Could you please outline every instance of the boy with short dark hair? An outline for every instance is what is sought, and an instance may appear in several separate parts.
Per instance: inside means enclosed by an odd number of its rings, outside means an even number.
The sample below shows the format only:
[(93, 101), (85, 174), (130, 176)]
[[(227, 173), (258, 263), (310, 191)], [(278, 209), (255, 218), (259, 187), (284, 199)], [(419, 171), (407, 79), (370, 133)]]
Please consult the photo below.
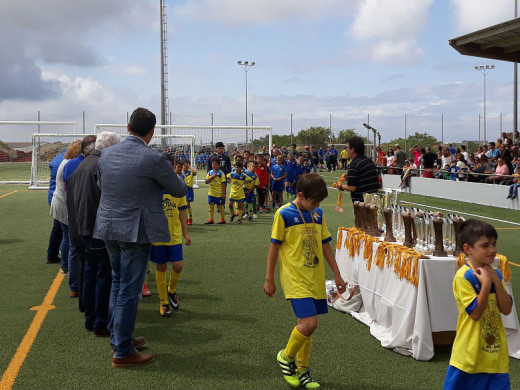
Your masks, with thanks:
[(283, 155), (278, 155), (276, 159), (276, 165), (271, 167), (272, 191), (272, 205), (274, 209), (278, 201), (278, 207), (281, 207), (283, 198), (284, 180), (287, 176), (286, 168), (283, 164)]
[(293, 330), (286, 348), (278, 353), (277, 359), (285, 379), (293, 387), (303, 386), (307, 389), (319, 389), (320, 385), (312, 379), (308, 368), (313, 334), (318, 324), (317, 315), (327, 313), (324, 258), (334, 272), (336, 287), (341, 294), (345, 291), (345, 283), (341, 276), (331, 247), (329, 243), (332, 239), (323, 218), (323, 211), (319, 206), (321, 201), (327, 197), (328, 193), (325, 181), (316, 173), (310, 173), (302, 177), (297, 184), (297, 196), (295, 200), (285, 205), (276, 212), (273, 223), (270, 246), (267, 261), (266, 280), (264, 286), (264, 293), (272, 298), (276, 291), (274, 275), (278, 255), (280, 255), (280, 279), (286, 300), (290, 300), (298, 321), (297, 325)]
[(456, 336), (453, 346), (450, 363), (445, 380), (443, 390), (501, 390), (510, 389), (509, 370), (509, 359), (506, 334), (500, 314), (508, 315), (512, 309), (512, 298), (507, 292), (501, 272), (492, 266), (496, 255), (497, 232), (492, 225), (482, 221), (471, 219), (463, 223), (460, 230), (460, 239), (463, 244), (463, 250), (468, 256), (468, 261), (457, 271), (453, 283), (453, 289), (459, 312)]
[(226, 183), (227, 183), (225, 174), (220, 169), (220, 159), (216, 156), (212, 158), (211, 164), (213, 169), (209, 171), (204, 182), (209, 185), (208, 193), (209, 215), (209, 220), (204, 224), (214, 224), (214, 218), (213, 220), (215, 204), (217, 205), (221, 218), (219, 224), (225, 224), (225, 211)]
[(246, 212), (248, 215), (248, 220), (251, 221), (257, 218), (257, 209), (255, 191), (259, 184), (259, 179), (255, 172), (258, 164), (254, 161), (250, 161), (247, 167), (248, 169), (244, 172), (248, 177), (245, 184), (244, 188), (246, 200)]
[[(176, 287), (181, 277), (183, 268), (183, 262), (182, 239), (184, 237), (186, 246), (191, 244), (191, 239), (188, 234), (186, 212), (187, 206), (186, 197), (177, 198), (165, 193), (163, 196), (163, 210), (168, 220), (168, 224), (171, 237), (170, 242), (159, 242), (153, 243), (150, 256), (150, 261), (156, 263), (156, 281), (160, 302), (159, 312), (162, 317), (171, 317), (171, 309), (178, 310), (179, 304)], [(179, 161), (174, 164), (174, 171), (181, 177), (182, 175), (183, 162)], [(167, 283), (166, 271), (168, 262), (172, 262), (172, 269), (170, 273), (169, 282)]]
[(227, 175), (227, 180), (231, 183), (231, 187), (229, 201), (229, 207), (231, 215), (230, 218), (231, 223), (235, 217), (234, 206), (236, 203), (237, 209), (238, 223), (241, 224), (242, 222), (242, 217), (244, 210), (245, 193), (244, 192), (244, 185), (248, 177), (242, 172), (243, 165), (241, 161), (237, 161), (235, 165), (235, 171)]

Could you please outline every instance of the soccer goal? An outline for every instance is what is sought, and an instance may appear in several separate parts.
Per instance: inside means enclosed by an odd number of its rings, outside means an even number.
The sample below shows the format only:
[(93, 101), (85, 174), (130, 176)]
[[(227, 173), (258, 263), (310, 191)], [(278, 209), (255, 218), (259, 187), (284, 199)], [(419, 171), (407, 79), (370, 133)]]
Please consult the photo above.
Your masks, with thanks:
[(35, 133), (41, 133), (72, 134), (76, 133), (76, 122), (70, 121), (0, 121), (0, 183), (5, 184), (29, 184), (31, 175), (32, 149), (32, 135)]
[[(195, 147), (197, 152), (203, 149), (214, 149), (214, 145), (218, 142), (223, 142), (229, 149), (236, 146), (242, 149), (256, 146), (260, 149), (262, 143), (268, 146), (268, 150), (272, 150), (272, 127), (266, 126), (205, 126), (183, 125), (156, 125), (155, 133), (164, 135), (187, 134), (195, 136)], [(127, 134), (127, 124), (94, 124), (96, 134), (102, 131), (113, 131), (122, 134)]]
[[(32, 135), (32, 160), (30, 174), (29, 189), (49, 189), (50, 176), (49, 163), (75, 140), (84, 138), (87, 134), (51, 134), (37, 133)], [(179, 160), (187, 159), (194, 162), (194, 149), (195, 137), (192, 135), (154, 135), (148, 146), (152, 148), (168, 154), (172, 154)], [(120, 134), (122, 140), (128, 136), (128, 134)]]

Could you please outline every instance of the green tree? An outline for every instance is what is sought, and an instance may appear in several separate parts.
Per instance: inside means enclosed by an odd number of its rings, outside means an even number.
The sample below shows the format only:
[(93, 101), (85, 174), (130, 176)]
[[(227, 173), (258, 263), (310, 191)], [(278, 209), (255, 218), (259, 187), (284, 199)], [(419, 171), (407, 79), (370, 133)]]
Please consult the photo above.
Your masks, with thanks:
[(357, 133), (356, 133), (354, 129), (346, 129), (340, 131), (338, 136), (337, 139), (337, 143), (342, 144), (348, 143), (347, 142), (348, 140), (354, 136), (361, 136)]
[(425, 132), (424, 133), (414, 132), (416, 133), (407, 137), (406, 142), (404, 138), (396, 138), (385, 144), (382, 144), (381, 147), (385, 150), (397, 143), (400, 145), (402, 150), (406, 148), (405, 152), (408, 152), (409, 149), (415, 145), (417, 145), (420, 147), (433, 146), (438, 144), (439, 142), (435, 137), (430, 135)]
[(318, 148), (323, 145), (328, 144), (331, 137), (332, 137), (332, 133), (330, 129), (322, 127), (311, 127), (307, 129), (300, 130), (297, 137), (300, 144), (309, 145), (314, 145)]

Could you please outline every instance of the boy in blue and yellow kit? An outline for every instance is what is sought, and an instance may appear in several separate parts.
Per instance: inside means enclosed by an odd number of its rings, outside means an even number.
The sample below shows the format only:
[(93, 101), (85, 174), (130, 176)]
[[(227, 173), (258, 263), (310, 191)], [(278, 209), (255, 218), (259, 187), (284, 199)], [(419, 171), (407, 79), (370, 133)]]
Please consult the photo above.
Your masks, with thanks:
[(235, 163), (235, 172), (232, 172), (227, 175), (227, 180), (231, 185), (229, 201), (229, 207), (231, 215), (230, 222), (232, 222), (236, 216), (234, 210), (234, 206), (236, 203), (237, 209), (238, 223), (241, 224), (242, 222), (242, 217), (244, 210), (245, 195), (244, 191), (244, 187), (245, 183), (248, 178), (249, 177), (242, 172), (243, 164), (240, 160)]
[(510, 389), (509, 370), (509, 361), (507, 340), (500, 313), (507, 315), (511, 312), (513, 301), (507, 291), (500, 271), (492, 267), (496, 254), (497, 233), (493, 226), (485, 222), (471, 219), (464, 222), (461, 227), (460, 236), (464, 251), (468, 256), (468, 261), (457, 271), (453, 283), (453, 290), (459, 312), (456, 335), (452, 350), (450, 364), (446, 375), (443, 390), (501, 390)]
[[(156, 263), (156, 283), (160, 300), (160, 314), (164, 317), (171, 317), (171, 308), (177, 311), (179, 304), (176, 287), (181, 277), (183, 268), (183, 262), (182, 239), (184, 237), (186, 245), (191, 245), (191, 239), (188, 234), (186, 212), (186, 197), (177, 198), (165, 193), (163, 196), (163, 209), (167, 218), (171, 239), (169, 242), (161, 242), (153, 243), (150, 256), (150, 261)], [(177, 175), (181, 176), (183, 163), (178, 161), (174, 166)], [(166, 274), (168, 262), (172, 262), (172, 267), (168, 284)]]
[(319, 389), (320, 385), (312, 379), (308, 368), (313, 334), (318, 324), (318, 315), (327, 313), (324, 258), (334, 272), (337, 289), (342, 294), (345, 290), (345, 283), (341, 276), (331, 247), (329, 243), (332, 239), (323, 218), (323, 211), (319, 206), (321, 201), (327, 197), (328, 193), (326, 183), (318, 174), (312, 173), (302, 177), (297, 184), (297, 196), (294, 201), (285, 205), (276, 212), (273, 223), (270, 248), (268, 253), (266, 279), (263, 291), (271, 298), (276, 292), (274, 273), (278, 256), (280, 256), (280, 279), (286, 300), (290, 300), (298, 322), (292, 332), (286, 348), (278, 352), (277, 359), (285, 379), (293, 387), (303, 386), (307, 389)]
[(194, 200), (194, 192), (193, 188), (195, 181), (195, 177), (197, 174), (197, 170), (191, 166), (191, 165), (188, 159), (183, 162), (182, 173), (183, 177), (186, 184), (188, 188), (188, 192), (186, 196), (187, 208), (187, 225), (192, 225), (192, 213), (191, 204)]
[(248, 220), (251, 222), (253, 218), (257, 219), (257, 214), (256, 199), (255, 190), (259, 184), (259, 179), (255, 171), (257, 167), (257, 163), (254, 161), (249, 161), (247, 167), (248, 169), (244, 172), (248, 177), (245, 183), (244, 188), (245, 195), (246, 199), (246, 212), (248, 215)]
[(214, 211), (215, 205), (217, 205), (221, 218), (219, 224), (225, 224), (225, 208), (226, 186), (227, 183), (225, 174), (220, 169), (220, 159), (216, 156), (212, 158), (211, 164), (213, 169), (209, 171), (204, 182), (209, 185), (208, 193), (209, 215), (209, 220), (204, 224), (214, 224)]

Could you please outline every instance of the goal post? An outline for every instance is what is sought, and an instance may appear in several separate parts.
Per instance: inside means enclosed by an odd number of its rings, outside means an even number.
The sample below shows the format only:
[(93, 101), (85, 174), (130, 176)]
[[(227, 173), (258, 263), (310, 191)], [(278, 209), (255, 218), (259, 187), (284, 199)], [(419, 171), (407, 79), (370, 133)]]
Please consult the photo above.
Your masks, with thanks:
[(2, 120), (0, 123), (0, 184), (27, 184), (30, 182), (32, 165), (32, 134), (37, 133), (77, 134), (76, 121), (20, 121)]
[[(37, 133), (32, 135), (32, 160), (30, 174), (29, 189), (48, 189), (50, 178), (49, 163), (59, 154), (71, 144), (74, 140), (81, 139), (89, 134), (63, 134)], [(174, 154), (179, 159), (188, 159), (194, 163), (195, 136), (190, 135), (175, 134), (177, 135), (154, 135), (148, 145), (151, 148), (158, 150), (162, 152)], [(129, 134), (120, 134), (122, 140), (129, 136)]]
[[(260, 147), (259, 142), (264, 140), (269, 152), (272, 150), (272, 126), (241, 126), (181, 125), (156, 125), (155, 132), (165, 135), (188, 134), (195, 136), (195, 147), (197, 150), (206, 147), (213, 148), (217, 142), (222, 142), (229, 147), (236, 146), (239, 148)], [(127, 124), (95, 124), (95, 133), (108, 130), (123, 134), (127, 133)]]

